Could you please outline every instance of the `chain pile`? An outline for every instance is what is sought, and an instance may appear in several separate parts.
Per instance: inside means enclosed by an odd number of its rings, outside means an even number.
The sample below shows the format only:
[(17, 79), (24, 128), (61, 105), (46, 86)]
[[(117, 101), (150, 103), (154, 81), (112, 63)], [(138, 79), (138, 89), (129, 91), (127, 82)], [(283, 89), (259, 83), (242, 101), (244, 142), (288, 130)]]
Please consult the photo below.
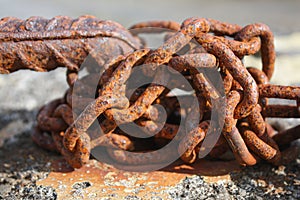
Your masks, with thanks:
[[(114, 22), (102, 21), (90, 16), (84, 16), (77, 19), (71, 19), (67, 17), (56, 17), (50, 20), (39, 18), (31, 18), (24, 21), (13, 18), (5, 18), (0, 21), (0, 47), (1, 73), (8, 73), (21, 69), (29, 69), (39, 71), (48, 71), (60, 66), (67, 67), (67, 80), (69, 87), (64, 97), (49, 103), (40, 109), (37, 118), (37, 125), (32, 135), (35, 142), (44, 148), (60, 152), (72, 167), (78, 168), (89, 161), (91, 149), (102, 146), (113, 161), (129, 165), (141, 165), (150, 160), (154, 163), (162, 162), (172, 154), (177, 154), (185, 163), (194, 163), (203, 149), (201, 145), (204, 139), (209, 136), (214, 123), (211, 119), (213, 104), (223, 99), (226, 103), (224, 110), (220, 109), (224, 116), (224, 124), (221, 129), (222, 134), (207, 156), (214, 159), (221, 159), (226, 152), (232, 151), (237, 161), (242, 165), (253, 165), (262, 159), (276, 165), (280, 164), (282, 157), (281, 150), (299, 137), (300, 125), (278, 133), (265, 121), (267, 117), (288, 118), (299, 118), (300, 87), (273, 85), (269, 83), (274, 71), (275, 55), (273, 34), (266, 25), (258, 23), (243, 27), (210, 19), (198, 18), (189, 18), (180, 25), (170, 21), (160, 21), (139, 23), (127, 30)], [(171, 82), (178, 88), (183, 90), (187, 87), (158, 73), (152, 73), (163, 65), (168, 66), (182, 75), (192, 87), (195, 93), (183, 96), (183, 102), (195, 95), (198, 101), (200, 118), (184, 137), (179, 136), (180, 120), (184, 119), (187, 121), (194, 117), (189, 115), (190, 111), (196, 109), (193, 104), (181, 109), (177, 98), (169, 95), (170, 90), (162, 84), (151, 83), (138, 88), (131, 96), (127, 95), (128, 85), (134, 68), (141, 65), (150, 65), (152, 70), (147, 69), (143, 71), (145, 78), (160, 79)], [(161, 28), (175, 31), (167, 34), (165, 42), (157, 49), (146, 48), (138, 34), (142, 30), (147, 31), (149, 27)], [(133, 155), (131, 152), (147, 152), (158, 149), (169, 143), (172, 139), (178, 141), (177, 149), (164, 155), (154, 152), (151, 158), (145, 157), (143, 153)], [(144, 128), (138, 135), (155, 135), (147, 138), (134, 137), (122, 130), (119, 126), (133, 122)], [(256, 54), (260, 52), (262, 63), (262, 70), (252, 67), (245, 67), (242, 60), (244, 56)], [(98, 67), (88, 63), (86, 67), (88, 75), (80, 79), (78, 77), (79, 67), (89, 54), (93, 57)], [(222, 77), (222, 87), (217, 86), (204, 71), (210, 69), (218, 70)], [(296, 100), (294, 105), (275, 105), (268, 102), (269, 98)], [(163, 105), (166, 113), (166, 123), (161, 123), (162, 112), (154, 104)], [(100, 124), (101, 131), (93, 125)]]

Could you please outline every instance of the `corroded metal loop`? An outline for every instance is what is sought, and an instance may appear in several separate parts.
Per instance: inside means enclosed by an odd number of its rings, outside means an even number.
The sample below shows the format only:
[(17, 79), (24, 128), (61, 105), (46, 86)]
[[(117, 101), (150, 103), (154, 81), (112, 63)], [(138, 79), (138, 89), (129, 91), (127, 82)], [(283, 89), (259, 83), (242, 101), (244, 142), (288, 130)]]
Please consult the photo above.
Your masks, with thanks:
[(232, 36), (242, 29), (242, 27), (240, 25), (228, 23), (219, 21), (214, 19), (208, 18), (207, 21), (209, 22), (210, 26), (210, 32), (212, 32), (218, 35), (223, 35)]
[(235, 125), (232, 129), (232, 131), (226, 134), (224, 134), (224, 136), (228, 142), (228, 143), (232, 150), (238, 162), (242, 165), (255, 165), (257, 162), (257, 158), (250, 153), (248, 148), (239, 131), (237, 127)]
[(232, 90), (227, 96), (227, 107), (225, 113), (225, 121), (222, 133), (224, 137), (227, 141), (233, 152), (236, 158), (241, 165), (252, 165), (256, 164), (257, 160), (256, 159), (249, 151), (245, 143), (245, 142), (240, 134), (238, 129), (236, 126), (237, 120), (233, 118), (234, 114), (234, 111), (237, 105), (241, 98), (240, 92)]
[(276, 54), (274, 44), (274, 38), (273, 34), (268, 26), (264, 24), (260, 23), (256, 23), (246, 26), (236, 34), (235, 39), (242, 41), (246, 41), (249, 40), (254, 37), (259, 36), (261, 39), (262, 46), (261, 47), (262, 60), (263, 70), (267, 76), (270, 81), (274, 71), (275, 60)]
[(66, 124), (71, 125), (73, 122), (74, 121), (73, 116), (73, 112), (71, 107), (67, 104), (61, 104), (58, 106), (57, 107), (53, 113), (53, 117), (60, 118), (62, 118)]
[(52, 115), (57, 107), (63, 102), (62, 99), (57, 99), (42, 107), (39, 111), (37, 117), (38, 126), (40, 130), (45, 131), (61, 131), (66, 129), (68, 125), (67, 125), (65, 121), (58, 117), (53, 117)]
[(247, 127), (243, 126), (240, 127), (242, 127), (240, 132), (248, 147), (257, 155), (268, 161), (269, 160), (273, 159), (276, 155), (277, 151), (257, 136), (257, 134), (252, 131)]
[(261, 97), (273, 98), (277, 98), (286, 99), (296, 100), (300, 98), (300, 88), (296, 86), (284, 86), (278, 85), (264, 84), (259, 87), (259, 92)]
[(180, 56), (176, 56), (171, 59), (169, 63), (169, 67), (170, 65), (171, 67), (179, 72), (181, 72), (188, 69), (210, 68), (213, 68), (217, 66), (217, 62), (215, 56), (211, 54), (205, 53), (198, 53), (196, 54), (188, 54)]
[(251, 74), (255, 81), (256, 81), (257, 85), (263, 84), (264, 85), (269, 83), (269, 80), (265, 73), (257, 68), (253, 67), (247, 67), (248, 72)]
[(233, 78), (231, 74), (229, 72), (225, 67), (223, 63), (220, 63), (220, 71), (223, 81), (224, 88), (225, 94), (228, 94), (231, 90), (233, 82)]
[[(137, 23), (131, 26), (129, 29), (133, 34), (142, 33), (140, 32), (145, 33), (149, 32), (150, 33), (166, 31), (179, 31), (180, 29), (180, 24), (174, 21), (145, 21), (147, 22), (143, 22)], [(157, 29), (152, 29), (152, 28), (156, 28)]]
[[(104, 146), (112, 148), (120, 149), (125, 150), (132, 150), (134, 149), (134, 145), (132, 141), (127, 137), (126, 136), (113, 133), (107, 133), (109, 134), (105, 134), (91, 141), (91, 148), (93, 148), (99, 146)], [(89, 134), (90, 136), (90, 133)]]
[(76, 168), (80, 168), (81, 167), (88, 162), (90, 155), (90, 139), (88, 135), (86, 134), (81, 134), (75, 149), (72, 152), (66, 149), (65, 148), (63, 144), (63, 136), (62, 138), (63, 133), (57, 132), (52, 132), (52, 136), (55, 142), (56, 146), (58, 150), (64, 157), (72, 167)]
[(63, 143), (66, 148), (71, 151), (76, 147), (77, 141), (81, 136), (81, 135), (85, 133), (99, 115), (109, 108), (118, 107), (126, 107), (128, 104), (128, 100), (127, 98), (123, 96), (111, 95), (106, 95), (104, 96), (98, 97), (97, 99), (88, 105), (85, 109), (78, 117), (68, 128), (65, 133)]
[(261, 48), (261, 42), (259, 38), (258, 37), (254, 37), (247, 41), (242, 42), (230, 39), (223, 37), (215, 36), (211, 36), (216, 40), (218, 40), (228, 46), (234, 53), (234, 54), (240, 58), (246, 55), (252, 55), (258, 52)]
[(178, 151), (181, 156), (181, 159), (188, 163), (194, 163), (197, 157), (197, 153), (195, 151), (196, 146), (204, 139), (209, 128), (209, 123), (208, 121), (204, 121), (200, 123), (198, 127), (196, 127), (192, 130), (181, 140), (179, 144)]
[(298, 107), (294, 105), (265, 105), (267, 106), (263, 107), (262, 112), (263, 117), (276, 118), (300, 118), (299, 107)]
[(43, 131), (42, 132), (38, 126), (34, 126), (31, 133), (31, 137), (34, 142), (41, 147), (47, 150), (53, 151), (57, 151), (57, 149), (54, 141), (53, 140), (50, 133)]
[[(105, 60), (112, 56), (126, 53), (141, 48), (141, 43), (139, 39), (132, 36), (130, 32), (116, 22), (101, 20), (87, 15), (74, 19), (64, 16), (58, 16), (51, 19), (47, 19), (40, 17), (32, 17), (25, 20), (9, 17), (0, 20), (0, 58), (1, 62), (0, 69), (0, 73), (8, 73), (16, 71), (20, 69), (28, 69), (36, 71), (49, 71), (62, 66), (67, 68), (72, 71), (78, 71), (80, 66), (89, 54), (93, 56), (100, 66), (104, 65)], [(112, 48), (112, 46), (117, 46), (120, 48)], [(103, 38), (109, 38), (108, 40)]]
[(208, 52), (213, 54), (223, 63), (226, 68), (230, 73), (235, 80), (243, 87), (244, 96), (242, 101), (237, 107), (235, 111), (235, 118), (239, 119), (248, 115), (249, 115), (252, 109), (258, 102), (258, 88), (253, 78), (250, 74), (246, 69), (240, 59), (234, 54), (230, 48), (223, 43), (215, 39), (211, 36), (206, 34), (202, 34), (197, 40)]
[[(62, 154), (72, 167), (78, 168), (86, 164), (89, 159), (90, 151), (90, 141), (89, 136), (85, 134), (81, 135), (78, 143), (75, 150), (71, 152), (64, 148), (62, 144), (62, 141), (64, 134), (63, 130), (65, 130), (64, 126), (67, 124), (70, 125), (73, 121), (73, 117), (71, 107), (67, 104), (61, 99), (59, 99), (51, 102), (44, 106), (40, 111), (38, 115), (38, 125), (32, 135), (33, 139), (37, 144), (41, 145), (49, 150), (56, 151), (60, 152)], [(50, 136), (45, 133), (46, 130), (51, 133), (52, 139), (49, 139)]]
[(262, 136), (265, 133), (266, 129), (265, 121), (262, 115), (261, 114), (261, 110), (262, 110), (260, 105), (258, 103), (252, 111), (247, 118), (249, 124), (252, 129), (258, 136)]
[(40, 17), (32, 17), (25, 20), (21, 20), (16, 18), (7, 17), (0, 20), (0, 28), (2, 33), (0, 35), (0, 41), (6, 42), (13, 41), (25, 41), (34, 40), (69, 39), (101, 37), (115, 37), (120, 39), (129, 44), (133, 47), (138, 48), (140, 47), (138, 41), (132, 37), (132, 36), (126, 29), (116, 22), (111, 21), (107, 20), (100, 20), (93, 16), (88, 15), (84, 15), (76, 19), (72, 19), (68, 17), (64, 16), (58, 16), (51, 19), (47, 19)]
[(150, 54), (147, 58), (145, 62), (145, 64), (155, 64), (155, 66), (158, 66), (167, 62), (171, 59), (172, 55), (177, 52), (183, 47), (191, 41), (191, 39), (197, 35), (203, 32), (205, 33), (209, 31), (209, 25), (206, 19), (198, 18), (196, 19), (188, 19), (183, 22), (180, 30), (176, 33), (161, 46)]

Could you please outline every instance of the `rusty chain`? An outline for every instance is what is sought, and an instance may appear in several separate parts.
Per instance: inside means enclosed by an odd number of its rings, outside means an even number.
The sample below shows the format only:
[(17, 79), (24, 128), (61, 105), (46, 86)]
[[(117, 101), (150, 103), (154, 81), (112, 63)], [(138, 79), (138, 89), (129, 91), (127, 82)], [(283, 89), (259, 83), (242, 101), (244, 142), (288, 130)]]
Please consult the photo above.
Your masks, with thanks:
[[(84, 16), (74, 19), (62, 15), (49, 20), (43, 18), (35, 17), (24, 20), (9, 17), (1, 19), (0, 24), (0, 73), (9, 73), (22, 69), (28, 69), (38, 71), (49, 71), (61, 66), (67, 68), (67, 80), (69, 87), (64, 97), (49, 103), (41, 108), (37, 117), (37, 126), (33, 129), (32, 138), (37, 144), (47, 149), (60, 152), (72, 167), (78, 168), (89, 161), (91, 149), (98, 146), (105, 147), (109, 156), (116, 162), (133, 165), (142, 164), (146, 161), (142, 154), (130, 154), (130, 152), (148, 152), (166, 144), (171, 140), (179, 140), (178, 152), (168, 152), (172, 154), (178, 154), (185, 163), (194, 163), (201, 152), (201, 144), (212, 126), (211, 115), (212, 98), (219, 98), (219, 92), (201, 70), (212, 68), (218, 69), (222, 76), (226, 102), (225, 115), (225, 123), (222, 129), (222, 135), (207, 156), (216, 159), (221, 159), (226, 152), (232, 151), (237, 161), (242, 165), (254, 165), (262, 159), (276, 165), (280, 164), (284, 147), (299, 138), (300, 126), (277, 133), (265, 120), (270, 117), (289, 118), (299, 118), (300, 87), (274, 85), (269, 83), (273, 73), (275, 60), (274, 37), (268, 26), (258, 23), (243, 27), (211, 19), (197, 18), (189, 18), (181, 24), (171, 21), (154, 21), (138, 23), (127, 30), (116, 22), (100, 20), (91, 16)], [(184, 76), (195, 90), (199, 103), (200, 121), (184, 138), (178, 137), (179, 120), (188, 110), (182, 111), (176, 98), (168, 96), (169, 90), (165, 87), (154, 83), (136, 90), (130, 98), (126, 97), (126, 82), (131, 77), (133, 68), (141, 64), (152, 65), (155, 70), (162, 64), (167, 65)], [(138, 34), (147, 31), (150, 26), (175, 31), (167, 35), (165, 42), (158, 48), (153, 50), (146, 48)], [(122, 131), (118, 125), (133, 122), (156, 134), (150, 139), (135, 138)], [(244, 67), (243, 56), (255, 54), (261, 52), (262, 68)], [(89, 54), (95, 59), (99, 68), (86, 67), (89, 74), (78, 80), (79, 68)], [(269, 98), (296, 100), (295, 105), (273, 105), (268, 102)], [(167, 114), (167, 123), (159, 124), (161, 112), (153, 103), (163, 105)], [(154, 163), (163, 162), (169, 154), (162, 155), (154, 152), (151, 156)], [(75, 83), (80, 92), (97, 98), (87, 98), (74, 95)], [(159, 74), (153, 74), (148, 70), (144, 70), (145, 76), (151, 76), (155, 79), (161, 78)], [(93, 127), (94, 121), (99, 122), (103, 133)], [(97, 83), (97, 88), (85, 83), (94, 79)], [(177, 53), (187, 46), (188, 50), (184, 56)], [(95, 73), (104, 72), (99, 80)], [(195, 48), (191, 43), (198, 43)], [(167, 82), (169, 77), (163, 77)], [(74, 113), (74, 108), (79, 111)]]

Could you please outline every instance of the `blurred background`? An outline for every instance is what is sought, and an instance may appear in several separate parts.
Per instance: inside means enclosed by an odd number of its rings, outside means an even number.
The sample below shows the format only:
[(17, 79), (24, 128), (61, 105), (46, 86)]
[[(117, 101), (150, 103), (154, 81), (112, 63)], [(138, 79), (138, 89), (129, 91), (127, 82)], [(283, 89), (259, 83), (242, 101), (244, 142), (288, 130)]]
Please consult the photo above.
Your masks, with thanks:
[[(95, 1), (91, 0), (80, 1), (78, 0), (66, 0), (62, 1), (58, 0), (45, 1), (41, 0), (2, 0), (0, 4), (0, 17), (13, 16), (25, 19), (31, 16), (42, 16), (46, 18), (51, 18), (57, 15), (67, 15), (75, 18), (81, 15), (94, 15), (101, 19), (108, 19), (118, 22), (126, 27), (138, 22), (148, 20), (173, 20), (180, 22), (189, 17), (196, 16), (210, 18), (232, 23), (236, 23), (243, 26), (251, 23), (260, 22), (267, 24), (275, 34), (277, 55), (276, 70), (272, 82), (284, 84), (297, 84), (300, 76), (300, 24), (298, 20), (300, 19), (300, 1), (294, 0), (268, 0), (262, 1), (254, 0), (250, 1), (236, 0), (218, 1), (188, 0), (183, 1), (177, 0), (168, 1), (158, 0), (147, 1), (129, 0), (112, 0), (108, 1), (100, 0)], [(49, 73), (40, 73), (25, 71), (21, 71), (8, 75), (0, 75), (0, 110), (21, 109), (32, 110), (49, 101), (62, 95), (66, 88), (64, 69), (59, 69)], [(250, 57), (245, 60), (246, 66), (251, 66), (261, 67), (260, 59)]]
[(14, 16), (22, 18), (27, 18), (31, 16), (42, 16), (50, 18), (56, 15), (67, 15), (72, 17), (76, 17), (80, 15), (89, 14), (94, 15), (102, 19), (108, 19), (116, 21), (126, 26), (128, 26), (139, 21), (158, 19), (173, 20), (180, 22), (189, 17), (194, 16), (212, 18), (233, 23), (237, 23), (241, 25), (257, 22), (262, 22), (268, 24), (275, 33), (288, 33), (300, 30), (300, 24), (298, 21), (300, 14), (299, 10), (300, 6), (300, 1), (296, 0), (287, 0), (283, 1), (279, 0), (254, 0), (250, 1), (240, 0), (229, 0), (225, 1), (219, 0), (213, 0), (209, 1), (201, 0), (174, 0), (170, 1), (156, 0), (147, 1), (129, 0), (112, 0), (108, 1), (100, 0), (87, 0), (83, 1), (75, 0), (53, 0), (49, 1), (39, 0), (2, 0), (0, 5), (1, 16)]

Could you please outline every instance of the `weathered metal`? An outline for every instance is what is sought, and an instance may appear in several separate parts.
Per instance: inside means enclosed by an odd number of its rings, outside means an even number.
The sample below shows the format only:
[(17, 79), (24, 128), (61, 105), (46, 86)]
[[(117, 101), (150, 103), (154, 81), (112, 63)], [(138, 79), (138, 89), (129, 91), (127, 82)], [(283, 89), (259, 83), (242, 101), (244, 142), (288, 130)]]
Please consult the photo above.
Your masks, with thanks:
[[(210, 117), (212, 110), (213, 99), (226, 98), (225, 120), (221, 137), (208, 155), (213, 158), (219, 158), (230, 149), (241, 165), (253, 165), (262, 159), (274, 164), (280, 164), (282, 158), (280, 149), (299, 137), (299, 126), (276, 134), (264, 118), (271, 117), (299, 117), (300, 88), (295, 86), (285, 86), (273, 85), (269, 83), (274, 70), (275, 60), (274, 37), (268, 26), (259, 23), (249, 25), (244, 27), (211, 19), (197, 18), (189, 18), (180, 25), (176, 22), (168, 21), (154, 21), (138, 23), (127, 30), (115, 22), (99, 20), (91, 16), (84, 16), (76, 19), (60, 16), (49, 20), (37, 17), (24, 20), (13, 18), (5, 18), (0, 21), (0, 73), (10, 73), (23, 68), (38, 71), (50, 71), (60, 66), (67, 67), (67, 80), (70, 87), (63, 98), (50, 102), (39, 111), (37, 118), (38, 123), (32, 134), (34, 141), (44, 148), (59, 151), (73, 168), (79, 168), (89, 161), (91, 149), (97, 146), (105, 147), (109, 156), (118, 163), (129, 165), (146, 164), (145, 159), (151, 159), (155, 163), (163, 162), (166, 157), (176, 154), (185, 162), (190, 163), (196, 162), (203, 142), (211, 125)], [(185, 77), (194, 89), (199, 105), (200, 118), (195, 127), (189, 130), (185, 138), (178, 134), (180, 127), (178, 121), (193, 109), (193, 105), (183, 111), (176, 99), (168, 96), (169, 89), (162, 85), (153, 83), (139, 88), (130, 98), (126, 96), (126, 83), (132, 75), (133, 68), (140, 64), (151, 65), (153, 69), (159, 69), (160, 65), (167, 65)], [(160, 28), (159, 32), (171, 30), (162, 46), (152, 50), (143, 46), (138, 34), (142, 32), (151, 32), (151, 27)], [(120, 125), (133, 122), (145, 128), (144, 135), (156, 133), (151, 139), (135, 138), (119, 129)], [(223, 79), (224, 96), (211, 84), (210, 78), (200, 71), (211, 68), (219, 70)], [(170, 142), (172, 140), (178, 140), (178, 148), (168, 154), (162, 155), (155, 152), (144, 158), (142, 153), (131, 152), (150, 152)], [(262, 70), (251, 67), (246, 68), (242, 60), (244, 56), (255, 54), (261, 50)], [(87, 66), (88, 75), (79, 80), (77, 75), (81, 64), (89, 54), (97, 61), (98, 69)], [(295, 100), (295, 105), (270, 105), (267, 98), (275, 98)], [(169, 78), (145, 68), (144, 75), (155, 79), (163, 79), (168, 82)], [(167, 123), (160, 123), (160, 111), (152, 104), (159, 104), (165, 107), (167, 115)], [(95, 122), (99, 122), (102, 132), (91, 127)], [(185, 56), (177, 52), (188, 46)], [(79, 93), (89, 94), (89, 96), (76, 96), (76, 88)], [(85, 84), (90, 80), (95, 80), (97, 85)], [(100, 78), (94, 75), (103, 72)], [(186, 86), (178, 84), (178, 89)], [(81, 110), (78, 114), (74, 109)], [(198, 44), (194, 48), (192, 43)]]

